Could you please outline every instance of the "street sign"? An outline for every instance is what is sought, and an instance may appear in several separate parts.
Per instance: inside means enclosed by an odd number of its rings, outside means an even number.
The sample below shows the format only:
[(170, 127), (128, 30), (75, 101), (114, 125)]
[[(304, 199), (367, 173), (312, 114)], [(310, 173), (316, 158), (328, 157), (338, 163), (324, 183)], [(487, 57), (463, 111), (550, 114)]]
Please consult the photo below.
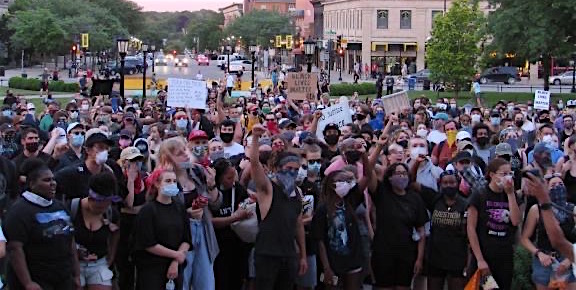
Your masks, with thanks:
[(322, 51), (322, 53), (320, 55), (320, 61), (326, 62), (329, 61), (329, 52), (327, 51)]
[(336, 33), (336, 31), (330, 30), (328, 31), (326, 31), (325, 34), (330, 35), (335, 35)]
[(89, 46), (89, 34), (85, 33), (83, 34), (81, 34), (81, 47), (84, 48), (88, 48)]

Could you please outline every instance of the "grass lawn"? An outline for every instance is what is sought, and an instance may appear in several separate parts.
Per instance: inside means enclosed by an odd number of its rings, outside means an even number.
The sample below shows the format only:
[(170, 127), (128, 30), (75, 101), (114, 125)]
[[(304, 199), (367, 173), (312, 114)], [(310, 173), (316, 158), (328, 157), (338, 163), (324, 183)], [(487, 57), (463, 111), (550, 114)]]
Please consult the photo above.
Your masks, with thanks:
[[(13, 92), (13, 93), (17, 95), (30, 96), (39, 96), (40, 94), (39, 90), (37, 91), (25, 90), (19, 89), (15, 89), (7, 87), (2, 86), (1, 88), (0, 86), (0, 96), (5, 96), (7, 90), (9, 90)], [(52, 92), (53, 95), (70, 94), (72, 93), (60, 92)]]

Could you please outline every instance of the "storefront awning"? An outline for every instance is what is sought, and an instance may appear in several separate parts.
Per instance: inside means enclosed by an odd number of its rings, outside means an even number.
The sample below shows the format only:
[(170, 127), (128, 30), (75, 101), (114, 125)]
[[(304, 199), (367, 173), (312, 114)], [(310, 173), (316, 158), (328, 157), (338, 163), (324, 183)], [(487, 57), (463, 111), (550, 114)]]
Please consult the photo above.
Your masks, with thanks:
[(377, 46), (384, 46), (384, 51), (388, 51), (388, 43), (384, 42), (372, 42), (371, 45), (371, 51), (377, 51)]
[(412, 46), (416, 47), (416, 51), (418, 46), (416, 42), (409, 42), (411, 43), (406, 43), (402, 44), (404, 45), (404, 51), (407, 51), (407, 47)]

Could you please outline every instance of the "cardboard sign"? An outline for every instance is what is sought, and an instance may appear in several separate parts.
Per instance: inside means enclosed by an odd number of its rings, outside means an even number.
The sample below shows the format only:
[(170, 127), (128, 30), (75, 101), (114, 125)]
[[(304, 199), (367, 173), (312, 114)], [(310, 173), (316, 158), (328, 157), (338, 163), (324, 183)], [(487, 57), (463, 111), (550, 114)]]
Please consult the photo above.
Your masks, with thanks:
[(251, 97), (251, 92), (249, 91), (232, 91), (231, 96), (231, 98), (238, 98), (242, 97), (247, 98)]
[(208, 94), (208, 90), (204, 81), (173, 78), (168, 78), (167, 105), (171, 107), (193, 108), (200, 109), (206, 109), (206, 102)]
[(540, 90), (536, 90), (533, 105), (534, 109), (539, 110), (549, 110), (550, 104), (550, 92), (548, 91)]
[(381, 98), (382, 102), (382, 106), (384, 107), (386, 114), (387, 114), (400, 111), (403, 107), (410, 107), (409, 97), (408, 96), (407, 91), (403, 91), (388, 95)]
[(287, 96), (292, 100), (314, 100), (316, 92), (317, 86), (317, 74), (302, 72), (297, 73), (288, 73), (286, 78), (287, 90)]
[(322, 110), (322, 117), (318, 120), (317, 137), (318, 139), (323, 140), (323, 131), (326, 126), (331, 123), (335, 123), (340, 128), (352, 122), (352, 117), (348, 102), (348, 101), (341, 102), (337, 104), (333, 105)]

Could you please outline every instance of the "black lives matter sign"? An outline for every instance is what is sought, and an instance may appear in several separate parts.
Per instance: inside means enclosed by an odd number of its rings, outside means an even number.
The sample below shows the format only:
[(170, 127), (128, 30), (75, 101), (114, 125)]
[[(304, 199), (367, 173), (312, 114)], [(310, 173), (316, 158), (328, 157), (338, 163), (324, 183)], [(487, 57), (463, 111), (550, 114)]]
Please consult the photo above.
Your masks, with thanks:
[(317, 88), (317, 75), (312, 73), (298, 72), (300, 73), (288, 73), (287, 78), (286, 76), (287, 92), (288, 98), (295, 100), (311, 100), (315, 99), (316, 92)]

